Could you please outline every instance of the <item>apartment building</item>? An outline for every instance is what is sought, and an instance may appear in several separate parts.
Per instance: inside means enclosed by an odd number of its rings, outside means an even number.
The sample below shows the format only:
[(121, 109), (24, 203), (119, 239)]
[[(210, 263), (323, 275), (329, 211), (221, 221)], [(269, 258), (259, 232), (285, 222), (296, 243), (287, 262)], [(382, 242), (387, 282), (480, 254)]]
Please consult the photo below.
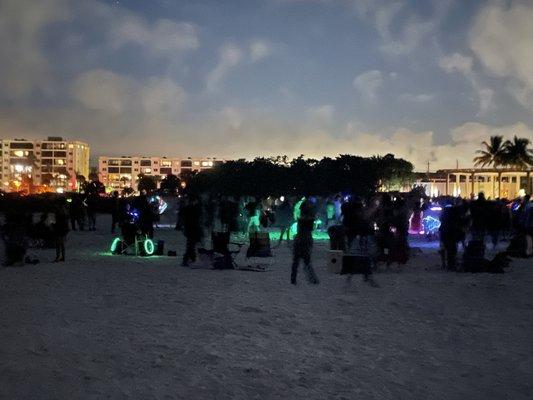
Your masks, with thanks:
[(82, 175), (87, 178), (89, 173), (89, 163), (90, 149), (87, 143), (75, 140), (67, 140), (60, 137), (49, 137), (45, 140), (5, 139), (0, 139), (0, 177), (4, 191), (10, 191), (24, 190), (31, 192), (35, 188), (40, 187), (49, 190), (63, 191), (76, 189), (77, 185), (76, 175)]
[(123, 156), (117, 157), (104, 156), (99, 157), (98, 168), (100, 181), (107, 187), (111, 189), (121, 189), (127, 187), (131, 187), (136, 189), (140, 174), (154, 177), (158, 183), (166, 176), (170, 174), (180, 176), (184, 173), (191, 172), (197, 172), (211, 168), (218, 163), (224, 162), (215, 158), (189, 158), (185, 159), (177, 158), (138, 156)]

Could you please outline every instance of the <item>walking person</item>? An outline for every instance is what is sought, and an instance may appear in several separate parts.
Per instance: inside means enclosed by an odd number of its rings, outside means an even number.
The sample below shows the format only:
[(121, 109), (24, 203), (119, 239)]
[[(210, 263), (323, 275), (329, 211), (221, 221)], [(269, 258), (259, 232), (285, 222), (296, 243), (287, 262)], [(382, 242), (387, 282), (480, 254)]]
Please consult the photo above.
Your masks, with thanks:
[(296, 285), (297, 281), (297, 276), (299, 264), (301, 259), (304, 261), (304, 270), (306, 273), (308, 280), (311, 284), (318, 284), (319, 280), (314, 270), (311, 265), (311, 255), (313, 242), (312, 233), (314, 227), (315, 217), (315, 212), (313, 206), (309, 200), (305, 200), (301, 205), (299, 218), (297, 223), (298, 231), (294, 239), (293, 250), (293, 258), (291, 274), (291, 284)]
[(55, 212), (55, 222), (53, 226), (53, 231), (55, 239), (56, 247), (56, 257), (54, 262), (65, 262), (65, 245), (66, 237), (69, 231), (69, 220), (67, 214), (65, 197), (58, 200)]

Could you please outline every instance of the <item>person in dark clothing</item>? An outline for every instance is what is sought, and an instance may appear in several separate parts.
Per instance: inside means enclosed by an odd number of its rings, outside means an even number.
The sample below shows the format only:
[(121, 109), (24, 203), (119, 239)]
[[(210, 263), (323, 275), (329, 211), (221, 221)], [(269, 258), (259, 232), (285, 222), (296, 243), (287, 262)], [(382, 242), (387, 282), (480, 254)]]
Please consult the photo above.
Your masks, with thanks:
[(347, 249), (350, 249), (357, 235), (356, 230), (357, 220), (356, 211), (355, 200), (351, 199), (342, 204), (341, 208), (342, 216), (342, 220), (347, 241)]
[(276, 222), (280, 230), (280, 234), (278, 246), (281, 246), (283, 239), (284, 234), (288, 243), (290, 239), (290, 229), (293, 222), (293, 213), (292, 211), (293, 207), (288, 199), (284, 199), (278, 206), (276, 209), (276, 215), (275, 213)]
[(313, 206), (309, 200), (305, 200), (301, 205), (300, 210), (300, 217), (298, 220), (298, 231), (294, 239), (293, 248), (293, 259), (291, 271), (291, 284), (296, 285), (298, 268), (301, 258), (304, 262), (304, 269), (311, 284), (318, 284), (319, 280), (314, 270), (311, 265), (311, 255), (313, 242), (312, 233), (315, 221), (315, 211)]
[(471, 223), (471, 229), (472, 239), (477, 240), (484, 241), (485, 236), (487, 227), (487, 220), (491, 217), (488, 213), (488, 202), (486, 201), (484, 193), (480, 192), (477, 199), (470, 203)]
[(378, 229), (377, 238), (378, 251), (381, 257), (385, 260), (388, 266), (392, 261), (391, 254), (394, 238), (392, 230), (394, 217), (394, 211), (391, 197), (387, 194), (383, 194), (376, 217), (376, 221)]
[(219, 204), (219, 216), (220, 222), (224, 231), (235, 232), (238, 228), (238, 221), (239, 207), (238, 203), (234, 201), (232, 197), (228, 197), (221, 200)]
[(83, 232), (85, 225), (85, 210), (86, 206), (83, 201), (82, 197), (78, 194), (74, 194), (71, 202), (69, 208), (69, 214), (71, 226), (71, 230), (75, 231), (77, 228)]
[(486, 221), (486, 229), (490, 236), (492, 243), (494, 249), (495, 249), (499, 241), (501, 231), (503, 230), (503, 218), (500, 208), (500, 203), (497, 201), (489, 201), (487, 205), (487, 213), (488, 217)]
[(187, 203), (180, 208), (180, 219), (182, 222), (184, 236), (186, 237), (186, 250), (183, 256), (182, 266), (188, 266), (190, 262), (196, 261), (196, 245), (200, 242), (203, 235), (201, 224), (202, 212), (201, 206), (196, 198), (193, 197), (188, 199)]
[(214, 200), (210, 195), (206, 200), (203, 207), (204, 211), (203, 213), (204, 217), (204, 227), (210, 232), (213, 228), (215, 220), (215, 219), (216, 204)]
[(89, 231), (95, 231), (96, 229), (96, 214), (98, 199), (99, 195), (94, 193), (88, 195), (86, 201), (87, 207), (87, 211), (88, 227)]
[(331, 226), (335, 225), (336, 221), (336, 213), (335, 204), (331, 198), (328, 198), (325, 205), (325, 221), (326, 219), (325, 227), (326, 229), (330, 227)]
[(112, 219), (111, 228), (111, 234), (115, 233), (116, 226), (119, 224), (121, 207), (119, 196), (119, 192), (118, 191), (114, 191), (112, 195), (111, 215)]
[(393, 216), (392, 224), (394, 228), (393, 243), (391, 251), (391, 260), (399, 263), (404, 264), (408, 261), (409, 255), (408, 233), (409, 225), (409, 210), (403, 198), (399, 198), (394, 202), (392, 218)]
[(142, 234), (146, 235), (150, 238), (153, 238), (154, 232), (154, 225), (155, 217), (154, 213), (153, 208), (149, 202), (148, 198), (145, 191), (142, 191), (140, 195), (134, 200), (133, 208), (136, 209), (139, 215), (139, 228)]
[(22, 212), (13, 211), (7, 213), (5, 216), (5, 224), (2, 228), (2, 235), (5, 245), (5, 258), (3, 266), (7, 267), (12, 266), (23, 266), (27, 249), (27, 230), (28, 226), (25, 222), (25, 216)]
[(65, 262), (65, 243), (67, 234), (69, 230), (69, 226), (66, 208), (66, 203), (64, 198), (61, 198), (58, 202), (56, 207), (55, 214), (55, 222), (53, 226), (53, 231), (56, 243), (56, 257), (54, 262)]
[(458, 249), (458, 243), (462, 240), (463, 234), (463, 220), (463, 208), (459, 205), (448, 206), (444, 207), (441, 217), (441, 225), (439, 229), (441, 245), (441, 249), (439, 252), (441, 256), (442, 264), (443, 269), (453, 270), (457, 270), (456, 260)]

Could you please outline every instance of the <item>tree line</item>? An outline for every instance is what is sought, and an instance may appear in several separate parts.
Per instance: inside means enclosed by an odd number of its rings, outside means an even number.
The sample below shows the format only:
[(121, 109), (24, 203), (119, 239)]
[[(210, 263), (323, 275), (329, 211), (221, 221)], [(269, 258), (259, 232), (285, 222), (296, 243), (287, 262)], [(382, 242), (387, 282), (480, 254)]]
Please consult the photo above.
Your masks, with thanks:
[(194, 175), (187, 183), (189, 190), (196, 193), (209, 192), (215, 194), (242, 196), (246, 195), (263, 197), (271, 195), (330, 195), (338, 193), (348, 193), (364, 197), (371, 195), (378, 189), (397, 190), (413, 182), (413, 164), (390, 154), (384, 156), (364, 157), (349, 155), (340, 155), (335, 158), (324, 157), (320, 160), (301, 157), (290, 160), (285, 156), (266, 158), (257, 158), (252, 161), (240, 160), (230, 161)]

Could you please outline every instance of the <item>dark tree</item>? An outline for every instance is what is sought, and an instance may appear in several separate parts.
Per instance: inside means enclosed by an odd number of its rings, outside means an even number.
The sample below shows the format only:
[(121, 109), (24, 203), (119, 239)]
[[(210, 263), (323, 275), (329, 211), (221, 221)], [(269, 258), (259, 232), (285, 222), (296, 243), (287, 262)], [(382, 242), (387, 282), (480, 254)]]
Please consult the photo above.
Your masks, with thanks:
[(170, 194), (176, 194), (178, 191), (180, 187), (181, 181), (177, 176), (172, 174), (168, 174), (161, 182), (160, 187), (161, 190)]
[(139, 178), (138, 186), (138, 190), (140, 191), (144, 190), (148, 193), (151, 193), (157, 189), (157, 184), (155, 180), (152, 176), (143, 175), (143, 176)]

